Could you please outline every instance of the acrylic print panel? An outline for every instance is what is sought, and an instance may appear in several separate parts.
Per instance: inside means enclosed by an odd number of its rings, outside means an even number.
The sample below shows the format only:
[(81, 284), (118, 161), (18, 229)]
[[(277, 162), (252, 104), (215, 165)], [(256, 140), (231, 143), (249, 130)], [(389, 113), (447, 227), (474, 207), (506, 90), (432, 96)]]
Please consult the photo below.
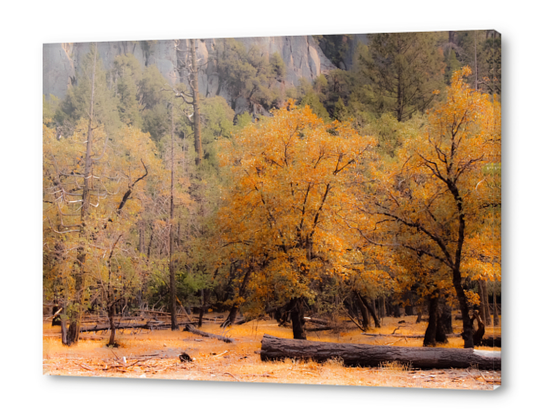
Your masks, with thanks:
[(44, 44), (43, 164), (43, 316), (44, 374), (56, 375), (433, 388), (493, 389), (501, 383), (500, 126), (501, 36), (493, 30), (190, 40)]

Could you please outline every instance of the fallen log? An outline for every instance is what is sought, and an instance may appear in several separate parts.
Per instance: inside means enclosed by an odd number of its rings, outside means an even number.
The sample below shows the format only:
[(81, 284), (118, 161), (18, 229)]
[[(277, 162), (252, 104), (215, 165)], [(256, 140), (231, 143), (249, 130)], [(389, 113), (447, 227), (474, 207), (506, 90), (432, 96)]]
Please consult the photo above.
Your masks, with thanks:
[(168, 317), (170, 317), (170, 312), (159, 311), (149, 310), (136, 309), (133, 311), (138, 312), (140, 312), (146, 314), (153, 314), (160, 315)]
[(501, 356), (500, 352), (485, 351), (469, 349), (415, 347), (381, 346), (335, 343), (289, 339), (282, 339), (265, 334), (262, 340), (260, 357), (262, 361), (286, 359), (285, 358), (311, 360), (322, 362), (335, 358), (342, 359), (346, 366), (372, 366), (376, 367), (387, 362), (397, 362), (408, 365), (413, 368), (428, 369), (468, 368), (472, 366), (485, 370), (501, 370)]
[(312, 332), (327, 331), (332, 330), (335, 328), (332, 326), (319, 326), (321, 327), (307, 328), (304, 330), (307, 332)]
[(216, 316), (214, 317), (203, 317), (204, 322), (205, 321), (214, 322), (219, 322), (223, 320), (225, 318), (222, 316)]
[(310, 317), (304, 317), (304, 320), (307, 322), (318, 323), (316, 324), (327, 325), (332, 324), (332, 322), (330, 321), (318, 318)]
[[(152, 329), (150, 330), (159, 329), (171, 328), (171, 323), (154, 322), (152, 321), (150, 322), (141, 323), (121, 324), (115, 325), (115, 330), (124, 329), (136, 328), (145, 329)], [(111, 328), (109, 324), (97, 324), (95, 325), (82, 325), (80, 328), (80, 333), (87, 332), (95, 332), (108, 330)], [(187, 324), (186, 322), (182, 322), (177, 325), (183, 325)]]
[[(417, 339), (421, 339), (425, 337), (425, 335), (411, 335), (393, 334), (395, 333), (389, 334), (388, 334), (366, 333), (361, 333), (360, 335), (366, 336), (377, 337), (398, 338), (406, 338)], [(455, 334), (446, 334), (447, 337), (459, 337), (462, 335), (458, 333), (453, 333)]]
[(223, 341), (227, 343), (232, 343), (235, 341), (234, 340), (228, 337), (223, 336), (205, 332), (197, 329), (190, 324), (187, 324), (185, 328), (184, 327), (184, 331), (188, 331), (195, 334), (206, 337), (210, 338), (214, 338)]

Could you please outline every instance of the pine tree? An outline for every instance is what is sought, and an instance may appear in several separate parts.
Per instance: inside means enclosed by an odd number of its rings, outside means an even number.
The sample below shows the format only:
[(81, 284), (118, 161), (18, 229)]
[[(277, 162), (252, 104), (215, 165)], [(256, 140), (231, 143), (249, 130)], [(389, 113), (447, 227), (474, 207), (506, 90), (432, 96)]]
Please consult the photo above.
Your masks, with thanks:
[(411, 118), (415, 112), (427, 110), (435, 97), (434, 93), (443, 88), (443, 73), (444, 67), (443, 56), (437, 48), (437, 44), (439, 35), (435, 33), (390, 33), (371, 35), (367, 54), (360, 54), (362, 74), (371, 82), (366, 87), (366, 97), (375, 113), (380, 114), (387, 112), (393, 112), (399, 122)]

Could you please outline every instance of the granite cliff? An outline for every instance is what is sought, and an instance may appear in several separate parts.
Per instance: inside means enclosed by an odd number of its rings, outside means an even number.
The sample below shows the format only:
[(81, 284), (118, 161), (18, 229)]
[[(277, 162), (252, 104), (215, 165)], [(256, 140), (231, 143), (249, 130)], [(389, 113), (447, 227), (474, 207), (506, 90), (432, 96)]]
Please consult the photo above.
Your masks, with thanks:
[[(286, 74), (283, 81), (288, 86), (295, 86), (301, 77), (311, 81), (321, 74), (336, 68), (324, 54), (312, 36), (287, 36), (281, 37), (237, 38), (248, 48), (256, 44), (264, 54), (270, 55), (276, 52), (281, 56), (286, 66)], [(143, 66), (156, 65), (164, 77), (171, 83), (184, 82), (177, 71), (178, 65), (185, 60), (188, 52), (188, 40), (162, 40), (158, 41), (132, 41), (102, 42), (98, 43), (98, 50), (105, 69), (110, 69), (116, 56), (129, 53), (133, 54)], [(43, 94), (48, 96), (52, 94), (60, 98), (64, 97), (70, 84), (76, 83), (78, 68), (82, 59), (89, 52), (90, 43), (60, 43), (58, 44), (45, 44), (43, 51)], [(197, 43), (197, 54), (200, 62), (205, 64), (200, 67), (199, 78), (199, 91), (204, 96), (222, 95), (227, 97), (228, 93), (219, 87), (211, 59), (221, 39), (200, 39)]]

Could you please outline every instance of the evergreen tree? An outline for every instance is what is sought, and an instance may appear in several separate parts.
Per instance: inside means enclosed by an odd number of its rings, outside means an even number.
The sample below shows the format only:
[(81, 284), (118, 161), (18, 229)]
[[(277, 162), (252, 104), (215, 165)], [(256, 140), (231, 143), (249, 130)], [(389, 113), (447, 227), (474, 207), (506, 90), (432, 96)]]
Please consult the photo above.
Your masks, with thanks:
[(442, 54), (437, 47), (439, 35), (435, 33), (390, 33), (371, 35), (367, 53), (360, 55), (362, 73), (371, 82), (365, 87), (366, 93), (366, 99), (375, 113), (393, 112), (399, 122), (408, 119), (417, 111), (425, 111), (436, 97), (434, 93), (442, 89), (444, 64)]
[(485, 30), (481, 31), (466, 31), (456, 32), (453, 38), (454, 46), (458, 52), (458, 59), (462, 66), (468, 65), (472, 69), (472, 73), (467, 79), (468, 83), (476, 90), (480, 90), (485, 93), (495, 94), (500, 95), (501, 73), (501, 37), (499, 33), (493, 30)]
[(216, 60), (215, 64), (218, 76), (218, 94), (222, 94), (227, 91), (231, 108), (238, 112), (241, 105), (248, 106), (253, 115), (260, 105), (267, 111), (273, 107), (277, 107), (283, 99), (281, 92), (277, 84), (285, 75), (286, 67), (279, 53), (272, 54), (270, 58), (258, 47), (254, 45), (247, 50), (242, 43), (233, 39), (225, 39), (217, 44)]
[(98, 52), (96, 50), (96, 65), (94, 68), (94, 45), (90, 51), (83, 59), (74, 84), (68, 90), (66, 97), (59, 106), (55, 114), (55, 121), (57, 125), (66, 136), (72, 133), (80, 119), (88, 118), (92, 86), (94, 86), (94, 118), (97, 123), (104, 124), (108, 132), (112, 133), (120, 127), (121, 123), (118, 111), (118, 101), (111, 90), (109, 81)]
[(461, 68), (461, 64), (457, 57), (455, 50), (451, 47), (446, 54), (445, 52), (445, 64), (446, 62), (445, 76), (444, 74), (446, 84), (450, 84), (453, 73)]
[(352, 39), (352, 35), (319, 35), (313, 37), (318, 43), (324, 54), (334, 65), (343, 70), (346, 69), (347, 64), (346, 60)]
[(115, 90), (118, 101), (118, 110), (121, 121), (126, 124), (141, 128), (142, 122), (140, 111), (139, 95), (139, 86), (141, 82), (142, 74), (141, 67), (138, 61), (133, 54), (119, 55), (115, 58), (112, 71), (112, 77), (115, 82)]

